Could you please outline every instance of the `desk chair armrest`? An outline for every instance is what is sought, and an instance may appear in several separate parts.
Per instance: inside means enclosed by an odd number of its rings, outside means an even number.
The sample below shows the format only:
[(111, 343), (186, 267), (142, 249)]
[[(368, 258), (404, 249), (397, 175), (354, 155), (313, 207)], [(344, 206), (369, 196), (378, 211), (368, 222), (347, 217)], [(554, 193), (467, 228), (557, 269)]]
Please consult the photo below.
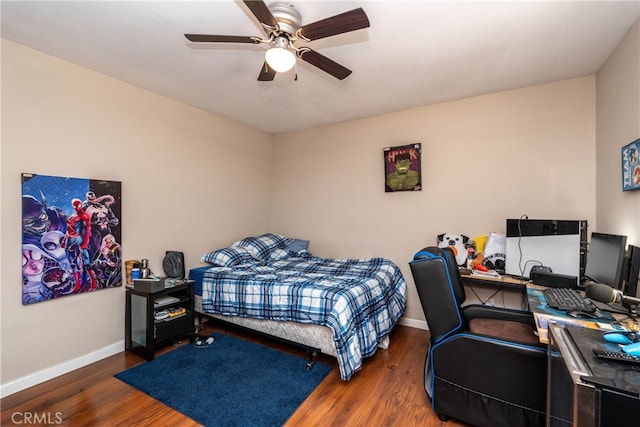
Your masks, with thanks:
[(452, 337), (434, 346), (430, 355), (436, 372), (436, 379), (490, 396), (544, 412), (546, 407), (547, 358), (545, 349), (493, 339), (468, 333), (463, 333)]

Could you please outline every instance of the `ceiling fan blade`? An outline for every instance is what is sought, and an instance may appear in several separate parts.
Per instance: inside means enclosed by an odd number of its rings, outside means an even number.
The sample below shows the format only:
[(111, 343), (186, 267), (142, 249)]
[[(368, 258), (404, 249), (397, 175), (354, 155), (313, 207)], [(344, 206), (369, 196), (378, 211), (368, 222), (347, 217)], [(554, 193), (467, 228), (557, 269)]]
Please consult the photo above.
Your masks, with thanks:
[(271, 27), (277, 27), (277, 22), (275, 18), (265, 3), (261, 0), (244, 0), (245, 5), (247, 6), (260, 23), (265, 24)]
[(271, 68), (265, 61), (261, 69), (260, 73), (258, 77), (258, 81), (272, 81), (276, 75), (276, 71)]
[(369, 27), (370, 25), (367, 15), (361, 7), (353, 10), (302, 26), (297, 33), (304, 38), (310, 41)]
[(313, 50), (306, 48), (299, 53), (300, 58), (312, 65), (317, 67), (340, 80), (342, 80), (350, 75), (352, 71), (321, 54)]
[(250, 43), (255, 44), (260, 42), (256, 37), (244, 36), (218, 35), (189, 34), (185, 34), (185, 36), (189, 41), (194, 42), (206, 42), (229, 43)]

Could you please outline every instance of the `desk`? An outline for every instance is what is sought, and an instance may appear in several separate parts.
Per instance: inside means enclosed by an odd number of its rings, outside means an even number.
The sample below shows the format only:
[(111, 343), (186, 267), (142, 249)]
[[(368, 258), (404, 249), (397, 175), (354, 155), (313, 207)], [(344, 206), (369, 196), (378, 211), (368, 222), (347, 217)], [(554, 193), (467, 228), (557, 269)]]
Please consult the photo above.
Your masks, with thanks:
[[(490, 305), (496, 295), (502, 292), (506, 289), (515, 290), (519, 293), (520, 303), (514, 301), (513, 304), (504, 304), (504, 308), (527, 309), (526, 304), (527, 300), (526, 295), (526, 289), (527, 281), (503, 275), (498, 277), (480, 274), (465, 274), (461, 272), (461, 277), (463, 284), (467, 286), (480, 303), (484, 305)], [(490, 295), (482, 297), (476, 290), (476, 287), (485, 287), (490, 289)], [(504, 293), (503, 298), (504, 301)]]
[(518, 287), (525, 286), (529, 281), (522, 279), (517, 279), (507, 275), (503, 275), (496, 277), (490, 275), (478, 274), (465, 274), (461, 273), (462, 280), (471, 282), (480, 283), (485, 283), (494, 285), (505, 286)]
[(618, 329), (623, 330), (624, 328), (615, 322), (625, 317), (621, 315), (612, 315), (611, 313), (601, 312), (601, 319), (587, 319), (570, 317), (563, 311), (552, 309), (547, 305), (542, 292), (546, 287), (532, 284), (528, 284), (526, 288), (528, 301), (528, 308), (533, 313), (536, 323), (539, 338), (541, 343), (549, 344), (548, 335), (549, 324), (568, 325), (592, 329), (598, 329), (609, 330)]
[(598, 359), (593, 353), (592, 349), (603, 349), (617, 351), (617, 345), (605, 342), (600, 331), (571, 326), (550, 325), (549, 331), (550, 343), (548, 350), (547, 417), (547, 426), (606, 427), (636, 426), (640, 412), (640, 368), (634, 365)]
[[(616, 329), (623, 330), (626, 328), (615, 323), (625, 317), (624, 315), (614, 314), (603, 312), (598, 313), (603, 317), (599, 319), (587, 319), (570, 317), (563, 311), (555, 310), (548, 307), (541, 291), (547, 288), (521, 279), (516, 279), (510, 276), (495, 277), (472, 274), (461, 274), (463, 283), (469, 286), (481, 303), (485, 304), (497, 294), (502, 291), (504, 287), (521, 290), (521, 309), (531, 311), (534, 316), (540, 343), (548, 344), (548, 323), (585, 327), (591, 329), (612, 330)], [(497, 288), (492, 290), (492, 294), (483, 300), (473, 289), (473, 285), (485, 285)]]

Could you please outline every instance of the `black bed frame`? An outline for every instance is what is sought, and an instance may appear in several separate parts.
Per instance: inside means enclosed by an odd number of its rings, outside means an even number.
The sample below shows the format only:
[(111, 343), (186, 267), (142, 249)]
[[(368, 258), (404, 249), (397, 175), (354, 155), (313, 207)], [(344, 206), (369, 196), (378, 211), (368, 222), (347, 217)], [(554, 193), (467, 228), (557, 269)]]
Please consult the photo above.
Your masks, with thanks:
[(216, 317), (212, 317), (205, 314), (197, 312), (197, 319), (196, 334), (202, 329), (203, 317), (218, 322), (226, 327), (236, 328), (252, 334), (281, 342), (304, 350), (308, 358), (305, 367), (307, 369), (313, 368), (315, 362), (314, 358), (322, 353), (321, 349), (303, 344), (273, 335), (259, 331), (240, 325), (223, 320)]

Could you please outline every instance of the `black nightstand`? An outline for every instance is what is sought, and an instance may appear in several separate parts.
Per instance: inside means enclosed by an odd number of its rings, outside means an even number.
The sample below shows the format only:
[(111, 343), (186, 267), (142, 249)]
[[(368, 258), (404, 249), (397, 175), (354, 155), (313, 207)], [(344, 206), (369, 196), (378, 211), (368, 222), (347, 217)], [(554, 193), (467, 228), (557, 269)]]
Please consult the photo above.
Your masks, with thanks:
[[(192, 343), (195, 339), (194, 314), (194, 297), (193, 282), (164, 288), (156, 292), (151, 292), (128, 288), (126, 292), (125, 331), (125, 344), (126, 350), (139, 354), (149, 360), (154, 359), (156, 349), (181, 337), (187, 336)], [(171, 316), (160, 320), (156, 320), (156, 313), (164, 310), (170, 312)], [(183, 310), (184, 314), (177, 314)]]

